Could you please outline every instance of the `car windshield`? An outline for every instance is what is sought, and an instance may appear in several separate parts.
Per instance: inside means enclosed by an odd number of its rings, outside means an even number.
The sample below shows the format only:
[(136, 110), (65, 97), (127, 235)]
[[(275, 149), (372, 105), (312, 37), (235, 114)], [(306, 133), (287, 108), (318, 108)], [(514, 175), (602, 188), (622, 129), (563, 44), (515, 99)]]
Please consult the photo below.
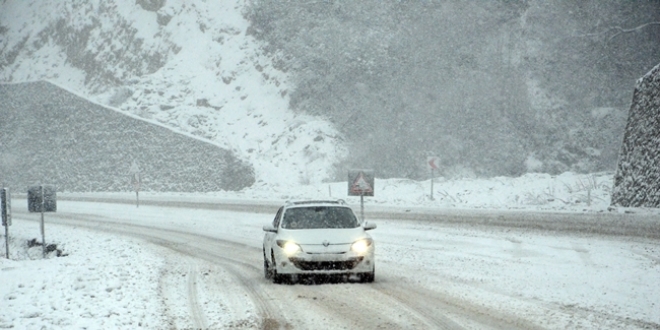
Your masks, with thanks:
[(331, 229), (354, 228), (358, 227), (359, 223), (352, 210), (342, 207), (315, 206), (317, 207), (292, 208), (287, 210), (284, 215), (282, 226), (285, 229)]

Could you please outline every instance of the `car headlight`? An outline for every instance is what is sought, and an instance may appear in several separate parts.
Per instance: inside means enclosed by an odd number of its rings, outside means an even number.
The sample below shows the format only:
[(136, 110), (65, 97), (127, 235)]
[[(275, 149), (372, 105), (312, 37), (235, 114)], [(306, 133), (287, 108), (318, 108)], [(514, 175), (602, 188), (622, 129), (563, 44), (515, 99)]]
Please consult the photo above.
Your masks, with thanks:
[(362, 239), (355, 242), (351, 245), (351, 250), (354, 252), (361, 254), (366, 252), (373, 243), (373, 240), (370, 238), (364, 238), (366, 239)]
[(284, 250), (284, 251), (287, 255), (291, 255), (296, 253), (302, 250), (300, 246), (294, 242), (282, 240), (277, 240), (277, 245)]

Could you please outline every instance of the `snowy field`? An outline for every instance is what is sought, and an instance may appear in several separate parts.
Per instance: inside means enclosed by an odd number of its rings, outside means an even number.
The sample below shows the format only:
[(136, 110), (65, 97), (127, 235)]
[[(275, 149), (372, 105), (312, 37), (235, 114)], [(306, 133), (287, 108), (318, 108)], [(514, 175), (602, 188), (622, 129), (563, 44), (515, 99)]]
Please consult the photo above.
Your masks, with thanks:
[[(67, 256), (57, 257), (54, 250), (43, 260), (41, 246), (27, 247), (30, 239), (40, 240), (39, 215), (27, 213), (24, 200), (15, 193), (13, 203), (13, 224), (10, 228), (10, 259), (0, 259), (0, 297), (4, 308), (0, 309), (0, 328), (28, 329), (243, 328), (310, 328), (322, 317), (331, 319), (327, 328), (423, 328), (436, 327), (457, 328), (601, 328), (660, 328), (659, 288), (656, 284), (660, 278), (660, 247), (657, 240), (634, 236), (616, 236), (563, 233), (439, 223), (427, 220), (367, 219), (379, 224), (373, 235), (377, 243), (377, 277), (374, 285), (350, 284), (277, 286), (267, 282), (261, 275), (261, 226), (271, 221), (278, 204), (287, 199), (342, 197), (359, 210), (359, 198), (346, 196), (347, 182), (278, 190), (274, 187), (234, 193), (188, 194), (140, 193), (144, 205), (134, 206), (135, 194), (59, 193), (58, 212), (46, 214), (46, 240)], [(414, 213), (431, 210), (469, 214), (513, 212), (526, 213), (563, 212), (570, 216), (604, 213), (634, 213), (657, 219), (655, 210), (608, 210), (610, 180), (608, 174), (547, 176), (530, 174), (521, 178), (451, 181), (436, 179), (434, 200), (430, 200), (430, 183), (404, 180), (376, 180), (376, 197), (365, 198), (367, 215), (388, 209)], [(340, 307), (358, 300), (345, 298), (355, 291), (366, 297), (359, 307), (381, 313), (365, 320), (345, 309), (326, 306), (335, 301)], [(219, 201), (248, 205), (245, 211), (227, 211), (207, 206)], [(174, 201), (195, 202), (206, 207), (165, 207)], [(81, 198), (114, 199), (117, 203), (72, 201)], [(233, 257), (219, 253), (214, 241), (235, 252)], [(440, 322), (426, 303), (448, 315)], [(383, 307), (382, 299), (391, 299), (402, 306)], [(388, 308), (410, 310), (394, 317)], [(287, 310), (288, 303), (303, 309)], [(411, 290), (425, 292), (417, 296), (411, 295)], [(260, 205), (250, 212), (249, 205)]]

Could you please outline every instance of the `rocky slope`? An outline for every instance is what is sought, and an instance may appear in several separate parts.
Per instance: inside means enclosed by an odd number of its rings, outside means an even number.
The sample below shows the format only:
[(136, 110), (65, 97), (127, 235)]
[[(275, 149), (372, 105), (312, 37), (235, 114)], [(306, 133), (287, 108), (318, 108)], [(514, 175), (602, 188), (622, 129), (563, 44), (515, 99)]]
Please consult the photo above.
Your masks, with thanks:
[(129, 116), (88, 101), (49, 83), (37, 82), (21, 84), (0, 85), (0, 148), (0, 178), (2, 185), (22, 194), (30, 184), (55, 184), (59, 192), (112, 191), (133, 191), (132, 178), (136, 171), (141, 180), (140, 191), (200, 192), (244, 189), (255, 182), (252, 167), (238, 159), (230, 152), (193, 136), (177, 133), (163, 126), (150, 123), (133, 116)]
[(658, 147), (660, 143), (660, 63), (637, 82), (634, 92), (625, 134), (615, 177), (612, 198), (612, 205), (628, 207), (660, 207), (660, 151)]

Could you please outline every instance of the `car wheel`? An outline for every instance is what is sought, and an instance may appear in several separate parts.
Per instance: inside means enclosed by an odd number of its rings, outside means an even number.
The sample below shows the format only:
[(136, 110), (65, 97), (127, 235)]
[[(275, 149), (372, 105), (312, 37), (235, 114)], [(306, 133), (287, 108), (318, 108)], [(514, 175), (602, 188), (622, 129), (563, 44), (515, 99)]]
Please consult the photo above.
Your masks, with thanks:
[(278, 274), (275, 264), (276, 264), (276, 261), (273, 253), (271, 251), (271, 256), (273, 264), (273, 266), (270, 272), (273, 283), (278, 284), (279, 284), (283, 283), (286, 278), (286, 276), (281, 274)]
[(270, 268), (268, 261), (264, 253), (264, 275), (265, 279), (270, 280), (271, 280), (273, 276), (273, 272)]

